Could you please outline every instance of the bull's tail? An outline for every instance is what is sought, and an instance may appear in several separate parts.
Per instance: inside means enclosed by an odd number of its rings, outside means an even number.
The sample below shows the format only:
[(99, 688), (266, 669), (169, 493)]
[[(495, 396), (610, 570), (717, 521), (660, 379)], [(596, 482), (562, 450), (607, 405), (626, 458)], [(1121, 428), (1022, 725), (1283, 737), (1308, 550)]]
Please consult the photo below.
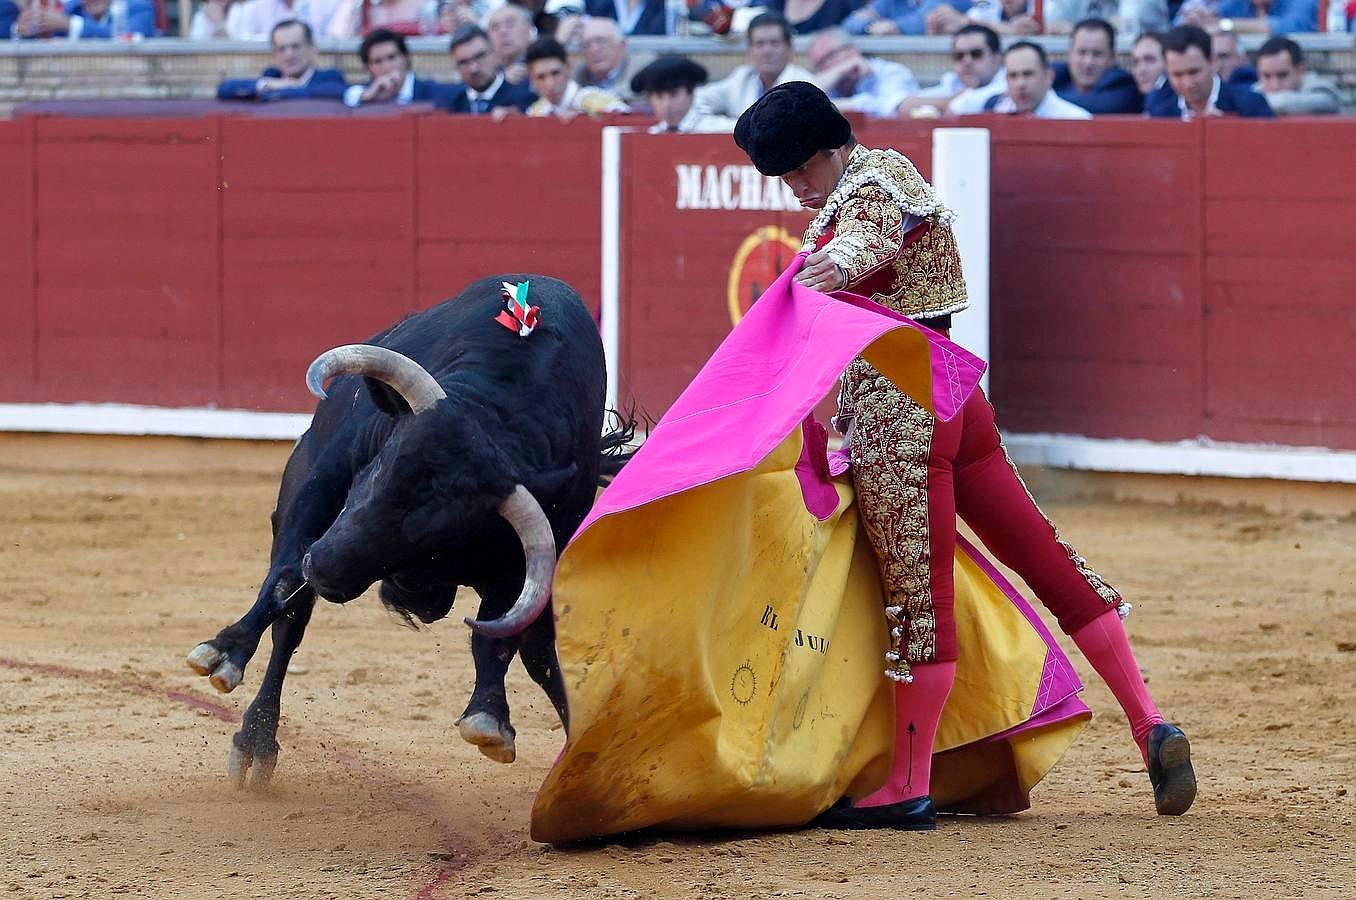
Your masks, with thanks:
[(606, 486), (640, 448), (635, 439), (642, 422), (646, 433), (654, 426), (654, 421), (642, 410), (639, 414), (634, 404), (625, 410), (609, 409), (605, 418), (609, 429), (602, 436), (599, 476), (599, 486)]

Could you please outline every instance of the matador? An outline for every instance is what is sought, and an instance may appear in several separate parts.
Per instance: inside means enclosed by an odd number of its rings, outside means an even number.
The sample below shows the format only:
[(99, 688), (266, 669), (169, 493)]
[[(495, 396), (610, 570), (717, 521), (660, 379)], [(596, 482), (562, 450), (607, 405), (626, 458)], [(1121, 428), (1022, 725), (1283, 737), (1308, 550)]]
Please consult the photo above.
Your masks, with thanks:
[[(936, 828), (936, 809), (929, 795), (931, 752), (941, 712), (954, 681), (958, 651), (953, 606), (957, 514), (965, 520), (991, 553), (1023, 578), (1107, 684), (1122, 707), (1149, 774), (1159, 815), (1182, 815), (1195, 799), (1196, 783), (1186, 735), (1162, 717), (1146, 687), (1121, 621), (1130, 606), (1063, 537), (1035, 503), (1004, 447), (990, 403), (977, 389), (953, 421), (940, 422), (859, 357), (843, 375), (837, 424), (850, 448), (851, 471), (862, 520), (879, 565), (890, 637), (884, 674), (896, 682), (896, 760), (885, 786), (867, 797), (845, 798), (816, 821), (834, 827)], [(804, 234), (805, 262), (796, 279), (813, 290), (859, 294), (931, 328), (947, 331), (951, 316), (967, 308), (967, 293), (952, 225), (953, 216), (907, 158), (896, 151), (858, 145), (847, 120), (817, 86), (792, 81), (771, 89), (738, 119), (734, 139), (763, 175), (781, 177), (804, 207), (817, 212)]]

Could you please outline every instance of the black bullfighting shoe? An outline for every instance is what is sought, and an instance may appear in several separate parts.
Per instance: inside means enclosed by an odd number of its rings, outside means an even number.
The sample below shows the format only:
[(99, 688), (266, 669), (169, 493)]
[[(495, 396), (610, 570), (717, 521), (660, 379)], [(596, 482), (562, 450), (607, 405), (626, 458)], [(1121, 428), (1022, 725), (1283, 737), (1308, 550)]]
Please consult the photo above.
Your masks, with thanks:
[(1196, 796), (1197, 785), (1192, 764), (1188, 739), (1179, 727), (1164, 723), (1152, 727), (1147, 740), (1148, 772), (1153, 788), (1156, 809), (1159, 815), (1182, 815), (1190, 808)]
[(867, 807), (855, 807), (850, 799), (845, 797), (809, 823), (810, 827), (818, 827), (840, 829), (860, 829), (889, 828), (897, 830), (918, 831), (935, 830), (937, 819), (936, 809), (930, 795), (893, 804)]

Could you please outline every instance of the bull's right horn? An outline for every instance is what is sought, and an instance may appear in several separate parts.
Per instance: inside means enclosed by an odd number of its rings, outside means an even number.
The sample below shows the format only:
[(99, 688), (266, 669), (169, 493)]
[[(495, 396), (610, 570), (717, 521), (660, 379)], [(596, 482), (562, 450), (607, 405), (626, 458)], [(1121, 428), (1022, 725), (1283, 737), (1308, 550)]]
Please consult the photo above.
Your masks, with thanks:
[(358, 374), (374, 378), (385, 383), (398, 392), (415, 414), (421, 413), (446, 397), (446, 393), (429, 372), (412, 359), (390, 349), (373, 345), (353, 344), (334, 348), (323, 353), (312, 363), (307, 372), (307, 385), (312, 394), (322, 399), (326, 397), (323, 385), (334, 376)]
[(522, 543), (526, 564), (525, 581), (519, 597), (510, 610), (497, 620), (481, 621), (467, 617), (464, 621), (474, 632), (491, 637), (508, 637), (520, 633), (539, 617), (549, 603), (556, 559), (556, 545), (551, 523), (532, 494), (521, 483), (499, 507), (499, 513), (512, 527)]

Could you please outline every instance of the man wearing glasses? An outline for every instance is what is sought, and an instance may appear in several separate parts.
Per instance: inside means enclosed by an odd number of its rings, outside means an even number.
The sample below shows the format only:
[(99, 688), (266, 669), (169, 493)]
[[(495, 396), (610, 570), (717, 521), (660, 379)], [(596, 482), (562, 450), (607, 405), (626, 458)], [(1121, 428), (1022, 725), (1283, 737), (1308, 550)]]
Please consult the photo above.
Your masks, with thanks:
[(455, 114), (487, 114), (497, 107), (512, 107), (523, 113), (537, 98), (528, 86), (507, 81), (498, 59), (493, 53), (487, 33), (477, 25), (465, 25), (456, 30), (451, 39), (450, 50), (454, 65), (463, 83), (450, 87), (437, 107)]
[(957, 31), (953, 38), (952, 49), (953, 71), (945, 74), (937, 86), (924, 90), (904, 101), (898, 109), (902, 116), (931, 117), (943, 114), (964, 115), (982, 113), (990, 99), (1003, 93), (1006, 85), (1002, 64), (1001, 45), (998, 34), (991, 28), (978, 24), (970, 24)]

